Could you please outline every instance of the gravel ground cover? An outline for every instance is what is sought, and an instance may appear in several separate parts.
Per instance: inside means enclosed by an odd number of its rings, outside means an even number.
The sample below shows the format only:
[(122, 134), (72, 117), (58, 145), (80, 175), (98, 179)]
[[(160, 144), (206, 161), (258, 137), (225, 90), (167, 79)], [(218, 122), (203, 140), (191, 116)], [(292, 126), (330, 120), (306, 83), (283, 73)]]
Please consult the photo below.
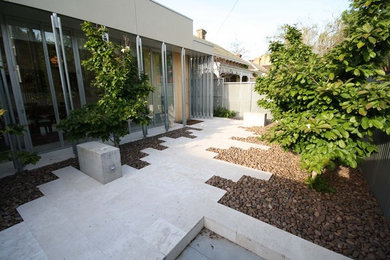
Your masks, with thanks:
[[(226, 194), (218, 202), (227, 206), (329, 249), (355, 259), (390, 259), (390, 232), (384, 216), (359, 169), (340, 167), (336, 170), (324, 174), (330, 185), (336, 189), (336, 193), (320, 193), (307, 188), (303, 181), (307, 174), (300, 169), (298, 155), (283, 150), (280, 146), (267, 144), (271, 147), (268, 151), (253, 148), (246, 150), (233, 147), (226, 149), (212, 148), (208, 149), (219, 154), (214, 158), (273, 173), (269, 181), (259, 180), (245, 175), (235, 183), (217, 176), (214, 176), (205, 183), (227, 190)], [(249, 128), (248, 130), (258, 135), (265, 133), (271, 126)], [(261, 144), (265, 143), (252, 136), (248, 138), (234, 138), (232, 139)]]
[(32, 170), (26, 171), (0, 179), (0, 231), (23, 221), (16, 209), (17, 207), (30, 201), (38, 198), (44, 196), (36, 186), (52, 181), (59, 178), (52, 173), (52, 171), (68, 166), (73, 166), (78, 168), (78, 161), (74, 158), (70, 159)]
[[(16, 208), (23, 204), (43, 196), (37, 186), (57, 179), (57, 177), (51, 172), (69, 165), (79, 169), (78, 159), (74, 158), (73, 158), (32, 170), (28, 170), (0, 179), (0, 231), (23, 221)], [(159, 150), (163, 150), (168, 147), (162, 145), (163, 141), (159, 140), (160, 137), (166, 137), (175, 138), (184, 137), (193, 139), (196, 138), (189, 130), (201, 130), (201, 129), (190, 127), (187, 127), (172, 131), (155, 136), (149, 137), (136, 141), (124, 144), (120, 146), (121, 154), (121, 160), (122, 164), (127, 164), (137, 169), (140, 169), (150, 164), (140, 159), (148, 155), (140, 151), (143, 149), (148, 148), (153, 148)]]

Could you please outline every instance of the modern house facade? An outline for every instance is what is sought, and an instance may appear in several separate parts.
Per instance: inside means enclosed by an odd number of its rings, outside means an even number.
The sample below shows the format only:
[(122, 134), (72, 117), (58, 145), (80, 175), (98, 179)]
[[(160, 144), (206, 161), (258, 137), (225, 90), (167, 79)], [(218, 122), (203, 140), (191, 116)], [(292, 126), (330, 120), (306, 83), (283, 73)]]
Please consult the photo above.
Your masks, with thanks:
[(1, 106), (7, 111), (2, 120), (3, 125), (18, 124), (25, 126), (26, 130), (23, 137), (15, 140), (7, 137), (0, 140), (0, 149), (25, 149), (29, 151), (44, 152), (69, 146), (70, 142), (64, 134), (56, 129), (55, 125), (72, 111), (86, 104), (96, 102), (98, 98), (98, 90), (91, 86), (92, 74), (83, 68), (81, 61), (88, 58), (89, 52), (84, 48), (85, 38), (81, 30), (81, 23), (86, 20), (106, 26), (109, 30), (109, 40), (122, 44), (129, 44), (137, 61), (139, 70), (146, 73), (155, 90), (149, 97), (149, 107), (151, 111), (152, 122), (150, 127), (165, 125), (167, 131), (175, 121), (185, 124), (187, 119), (201, 117), (212, 117), (213, 76), (212, 72), (213, 58), (213, 46), (193, 39), (193, 20), (150, 0), (120, 0), (116, 1), (94, 0), (77, 1), (41, 0), (32, 1), (24, 0), (0, 1), (0, 98)]

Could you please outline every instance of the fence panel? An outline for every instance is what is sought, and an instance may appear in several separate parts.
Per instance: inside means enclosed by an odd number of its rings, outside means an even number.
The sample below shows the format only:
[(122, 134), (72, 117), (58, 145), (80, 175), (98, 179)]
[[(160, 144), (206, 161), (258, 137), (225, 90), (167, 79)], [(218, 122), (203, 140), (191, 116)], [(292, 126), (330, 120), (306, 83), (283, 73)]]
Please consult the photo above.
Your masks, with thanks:
[(235, 111), (237, 113), (237, 117), (242, 117), (244, 112), (266, 112), (270, 118), (270, 114), (271, 115), (269, 111), (259, 107), (257, 104), (258, 100), (265, 97), (260, 95), (254, 91), (255, 83), (253, 82), (225, 82), (220, 79), (214, 79), (214, 109), (219, 106)]
[(378, 146), (378, 153), (373, 154), (373, 155), (362, 163), (361, 166), (364, 175), (374, 195), (377, 199), (382, 209), (390, 227), (390, 136), (388, 136), (384, 133), (380, 132), (376, 132), (373, 137), (375, 142)]

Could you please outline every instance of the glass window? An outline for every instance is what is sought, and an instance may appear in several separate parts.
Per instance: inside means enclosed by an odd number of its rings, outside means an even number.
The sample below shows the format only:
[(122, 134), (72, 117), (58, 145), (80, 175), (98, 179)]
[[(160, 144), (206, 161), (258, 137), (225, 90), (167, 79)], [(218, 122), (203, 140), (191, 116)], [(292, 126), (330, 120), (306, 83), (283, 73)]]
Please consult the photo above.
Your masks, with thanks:
[[(96, 103), (99, 99), (101, 92), (100, 88), (94, 87), (92, 85), (92, 81), (94, 80), (95, 76), (93, 72), (86, 69), (85, 66), (81, 65), (83, 78), (84, 88), (86, 100), (86, 103), (89, 104)], [(78, 44), (79, 48), (80, 60), (81, 64), (85, 60), (89, 59), (91, 56), (91, 54), (84, 46), (86, 42), (86, 38), (78, 38)]]
[[(58, 60), (56, 51), (55, 47), (55, 43), (54, 34), (49, 31), (45, 31), (45, 37), (47, 45), (50, 65), (54, 83), (55, 91), (61, 119), (66, 117), (65, 101), (64, 99), (60, 75)], [(69, 32), (64, 32), (64, 43), (66, 55), (66, 60), (67, 64), (70, 83), (72, 94), (72, 98), (73, 104), (75, 109), (80, 108), (81, 106), (79, 91), (77, 81), (77, 77), (72, 46), (70, 34)]]
[[(143, 50), (143, 58), (144, 72), (148, 78), (149, 83), (152, 84), (152, 80), (151, 63), (151, 52), (148, 50)], [(153, 97), (153, 92), (151, 92), (148, 97), (148, 106), (151, 114), (152, 116), (154, 112)], [(151, 126), (152, 125), (154, 125), (154, 118), (152, 118)]]
[(151, 82), (154, 87), (153, 98), (154, 117), (154, 121), (155, 125), (160, 125), (164, 124), (164, 121), (165, 115), (163, 90), (162, 71), (162, 66), (161, 53), (156, 51), (151, 52), (152, 62), (152, 69), (153, 77)]
[[(3, 67), (0, 66), (0, 96), (1, 94), (0, 101), (0, 108), (3, 109), (7, 109), (7, 110), (4, 115), (0, 117), (0, 127), (4, 129), (6, 125), (5, 124), (5, 119), (6, 117), (10, 118), (10, 112), (8, 106), (9, 106), (5, 93), (6, 84), (11, 87), (9, 80), (8, 72), (6, 64), (4, 51), (3, 44), (3, 40), (2, 35), (0, 29), (0, 58), (2, 62)], [(5, 136), (1, 135), (0, 136), (0, 153), (10, 150), (10, 146), (9, 142), (10, 141), (5, 139)], [(0, 161), (1, 163), (1, 159), (0, 157)]]
[(16, 63), (16, 71), (18, 76), (28, 124), (33, 146), (39, 151), (48, 149), (59, 146), (59, 135), (55, 128), (56, 121), (48, 82), (48, 78), (43, 48), (41, 30), (31, 25), (27, 26), (13, 25), (9, 25), (8, 29), (10, 35), (12, 48)]
[(168, 83), (167, 88), (167, 96), (168, 108), (169, 126), (173, 126), (175, 118), (174, 103), (174, 91), (173, 72), (173, 56), (171, 51), (167, 51), (167, 79)]

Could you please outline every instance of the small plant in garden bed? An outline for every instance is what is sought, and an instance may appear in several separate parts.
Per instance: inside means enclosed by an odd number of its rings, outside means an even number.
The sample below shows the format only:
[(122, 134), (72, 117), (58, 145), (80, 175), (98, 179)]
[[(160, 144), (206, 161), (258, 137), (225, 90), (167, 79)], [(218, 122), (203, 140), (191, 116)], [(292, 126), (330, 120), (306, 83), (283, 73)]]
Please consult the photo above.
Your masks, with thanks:
[[(383, 69), (390, 50), (390, 6), (387, 0), (368, 1), (356, 0), (351, 3), (351, 9), (343, 14), (343, 20), (346, 26), (346, 39), (337, 45), (327, 54), (321, 57), (313, 52), (310, 47), (302, 43), (302, 33), (293, 26), (285, 26), (284, 42), (273, 42), (270, 46), (272, 64), (268, 76), (257, 78), (256, 89), (260, 94), (266, 94), (268, 99), (259, 100), (259, 105), (270, 110), (278, 123), (266, 137), (268, 141), (278, 142), (286, 149), (291, 150), (301, 155), (302, 166), (311, 174), (308, 183), (315, 183), (315, 179), (326, 169), (333, 169), (338, 165), (342, 165), (356, 168), (359, 162), (377, 150), (372, 139), (373, 132), (379, 130), (390, 134), (390, 82)], [(373, 79), (368, 82), (367, 78)]]
[[(10, 150), (0, 151), (0, 161), (11, 160), (9, 161), (15, 160), (16, 164), (17, 172), (21, 172), (26, 164), (35, 164), (39, 161), (41, 157), (35, 152), (26, 151), (26, 150), (15, 149), (14, 151)], [(5, 138), (9, 137), (11, 143), (13, 138), (18, 138), (18, 136), (23, 136), (25, 129), (23, 126), (16, 124), (9, 124), (4, 127), (2, 121), (3, 117), (7, 111), (0, 108), (0, 137), (5, 139)]]
[(229, 110), (220, 106), (218, 106), (214, 111), (213, 115), (217, 117), (234, 118), (236, 116), (236, 112), (231, 110)]

